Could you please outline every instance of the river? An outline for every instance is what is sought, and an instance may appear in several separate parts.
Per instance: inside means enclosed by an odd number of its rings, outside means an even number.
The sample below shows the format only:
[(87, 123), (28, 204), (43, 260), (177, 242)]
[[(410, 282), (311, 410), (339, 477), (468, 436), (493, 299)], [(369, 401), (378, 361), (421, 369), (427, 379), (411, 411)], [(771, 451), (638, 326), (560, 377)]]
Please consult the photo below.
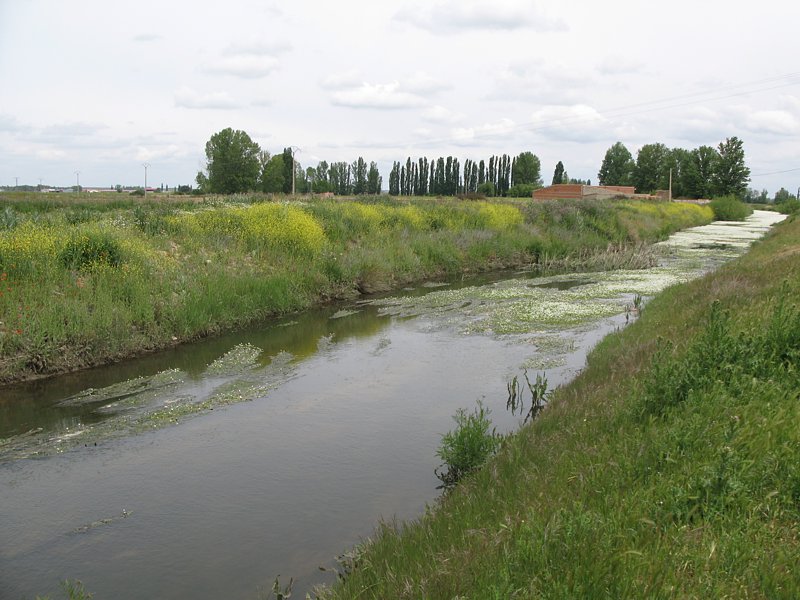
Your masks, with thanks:
[(315, 584), (331, 581), (335, 557), (369, 536), (380, 520), (417, 518), (437, 496), (436, 449), (456, 410), (485, 403), (499, 432), (517, 428), (521, 419), (505, 411), (507, 384), (515, 375), (545, 373), (551, 388), (570, 380), (584, 366), (587, 352), (607, 333), (636, 318), (638, 297), (646, 298), (673, 283), (689, 280), (738, 255), (783, 216), (757, 211), (746, 223), (714, 224), (680, 233), (661, 245), (663, 260), (653, 269), (534, 277), (528, 273), (505, 273), (468, 281), (432, 282), (394, 294), (287, 316), (253, 328), (108, 367), (0, 389), (0, 600), (62, 595), (60, 581), (79, 578), (97, 598), (254, 599), (277, 577), (295, 579), (294, 595), (300, 597)]

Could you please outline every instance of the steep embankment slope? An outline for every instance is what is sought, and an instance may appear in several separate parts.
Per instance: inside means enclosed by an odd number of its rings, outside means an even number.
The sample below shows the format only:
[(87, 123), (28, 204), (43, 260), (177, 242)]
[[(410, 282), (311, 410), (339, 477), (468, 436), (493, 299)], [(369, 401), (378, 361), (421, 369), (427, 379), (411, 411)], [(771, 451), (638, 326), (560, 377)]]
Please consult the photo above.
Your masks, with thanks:
[(539, 419), (508, 440), (497, 456), (417, 523), (382, 526), (374, 542), (359, 550), (354, 572), (325, 598), (800, 598), (800, 426), (800, 311), (800, 219), (780, 225), (746, 255), (702, 279), (667, 290), (647, 305), (637, 323), (603, 341), (591, 355), (588, 367), (571, 385), (559, 390)]

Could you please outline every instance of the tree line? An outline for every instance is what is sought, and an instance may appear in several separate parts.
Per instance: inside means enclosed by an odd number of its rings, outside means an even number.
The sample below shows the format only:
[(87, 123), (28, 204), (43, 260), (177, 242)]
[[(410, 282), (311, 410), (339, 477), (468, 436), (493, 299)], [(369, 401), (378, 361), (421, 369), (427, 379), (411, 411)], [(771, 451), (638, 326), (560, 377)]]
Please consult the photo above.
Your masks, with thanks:
[(458, 158), (450, 156), (433, 159), (423, 157), (413, 160), (409, 156), (405, 163), (394, 162), (389, 177), (389, 194), (409, 196), (473, 194), (491, 196), (510, 196), (529, 197), (534, 188), (542, 186), (540, 159), (531, 152), (523, 152), (513, 158), (506, 154), (498, 156), (492, 155), (487, 161), (482, 159), (477, 162), (470, 159), (464, 160), (463, 169)]
[[(271, 193), (334, 193), (338, 195), (381, 194), (383, 183), (376, 161), (368, 162), (361, 156), (351, 163), (320, 161), (316, 167), (301, 168), (290, 146), (274, 156), (262, 149), (244, 131), (227, 128), (212, 135), (205, 147), (207, 163), (205, 172), (198, 172), (196, 180), (203, 192), (223, 194), (256, 191)], [(650, 193), (669, 188), (671, 173), (673, 197), (704, 198), (732, 194), (747, 199), (750, 171), (746, 166), (742, 140), (732, 136), (716, 147), (703, 146), (690, 150), (668, 147), (661, 143), (646, 144), (638, 150), (636, 159), (620, 141), (607, 150), (598, 174), (600, 185), (633, 185), (638, 193)], [(533, 190), (543, 185), (540, 159), (529, 150), (512, 157), (504, 153), (476, 161), (467, 158), (462, 164), (457, 157), (417, 158), (408, 157), (405, 162), (394, 161), (389, 175), (388, 192), (393, 196), (408, 196), (476, 194), (488, 196), (530, 197)], [(570, 183), (591, 184), (591, 180), (570, 179), (563, 162), (558, 161), (551, 183)]]
[(747, 185), (750, 179), (750, 171), (745, 162), (743, 142), (736, 137), (729, 137), (715, 148), (706, 145), (690, 150), (679, 148), (669, 148), (661, 143), (646, 144), (639, 149), (635, 161), (629, 150), (619, 141), (608, 149), (603, 160), (598, 176), (601, 185), (615, 185), (634, 186), (638, 193), (651, 193), (669, 188), (671, 172), (673, 197), (694, 198), (707, 198), (732, 194), (744, 198), (748, 192)]
[(205, 147), (206, 161), (206, 170), (197, 173), (196, 182), (203, 192), (225, 194), (258, 191), (269, 193), (307, 193), (311, 192), (320, 193), (330, 192), (340, 195), (369, 194), (380, 194), (382, 187), (382, 180), (375, 162), (368, 164), (361, 156), (354, 163), (321, 161), (316, 168), (303, 169), (294, 157), (294, 153), (291, 147), (284, 148), (282, 153), (272, 155), (254, 142), (246, 132), (227, 128), (212, 135)]
[[(198, 173), (196, 179), (198, 185), (203, 192), (224, 194), (257, 191), (269, 193), (321, 193), (330, 192), (341, 195), (381, 194), (383, 181), (375, 161), (368, 163), (361, 156), (351, 163), (320, 161), (316, 167), (302, 168), (295, 158), (291, 147), (285, 148), (282, 153), (272, 155), (263, 149), (244, 131), (227, 128), (212, 135), (205, 147), (206, 170)], [(409, 157), (405, 163), (395, 162), (389, 176), (389, 194), (394, 195), (451, 195), (475, 193), (490, 196), (512, 196), (529, 197), (534, 189), (542, 185), (540, 159), (531, 152), (523, 152), (513, 158), (505, 154), (478, 161), (467, 159), (462, 166), (459, 159), (451, 156), (432, 159), (425, 157), (413, 160)]]

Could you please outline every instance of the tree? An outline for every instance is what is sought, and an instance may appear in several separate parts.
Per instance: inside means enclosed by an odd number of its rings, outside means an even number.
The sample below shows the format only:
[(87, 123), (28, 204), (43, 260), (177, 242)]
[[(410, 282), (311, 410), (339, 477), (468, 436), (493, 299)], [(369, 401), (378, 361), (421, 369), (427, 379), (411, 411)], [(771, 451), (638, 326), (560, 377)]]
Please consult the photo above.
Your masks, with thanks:
[(565, 175), (565, 169), (562, 161), (558, 161), (558, 162), (555, 168), (553, 177), (552, 181), (552, 185), (555, 185), (563, 183), (564, 173)]
[(670, 151), (664, 144), (659, 143), (645, 145), (638, 151), (635, 166), (633, 182), (636, 189), (639, 193), (651, 193), (660, 189), (664, 189), (668, 187), (669, 170), (668, 159)]
[(213, 193), (231, 194), (255, 190), (258, 186), (259, 176), (261, 172), (260, 147), (244, 131), (227, 128), (211, 136), (205, 147), (207, 163), (206, 168), (207, 174), (199, 172), (196, 180), (203, 190)]
[(775, 193), (774, 200), (774, 204), (780, 204), (797, 198), (787, 190), (785, 188), (781, 187), (779, 191)]
[(262, 171), (260, 185), (262, 191), (266, 193), (282, 193), (284, 189), (285, 179), (285, 167), (283, 154), (277, 154), (269, 159)]
[(629, 150), (620, 142), (616, 142), (613, 146), (608, 149), (603, 160), (598, 176), (600, 185), (609, 185), (626, 186), (633, 185), (633, 175), (635, 167), (635, 163)]
[(743, 142), (734, 136), (725, 140), (718, 145), (719, 156), (713, 176), (713, 183), (714, 193), (721, 196), (733, 194), (741, 198), (745, 195), (750, 177), (750, 170), (745, 163), (745, 155), (743, 147)]
[(682, 148), (675, 148), (670, 151), (667, 161), (668, 166), (672, 171), (672, 198), (682, 197), (686, 198), (688, 194), (687, 179), (687, 173), (691, 170), (692, 158), (691, 152)]
[(690, 152), (691, 157), (682, 174), (683, 193), (690, 198), (703, 198), (707, 199), (712, 196), (713, 176), (719, 156), (716, 150), (709, 146), (700, 146)]
[(389, 194), (395, 196), (400, 195), (400, 186), (399, 182), (400, 178), (400, 162), (395, 161), (390, 172), (389, 177)]
[(333, 191), (329, 179), (329, 167), (327, 161), (319, 161), (317, 168), (316, 166), (313, 187), (313, 191), (316, 193), (325, 193)]
[(381, 194), (382, 184), (382, 180), (378, 168), (377, 163), (373, 161), (370, 165), (367, 176), (367, 188), (366, 190), (368, 194), (377, 195)]
[(283, 187), (282, 191), (288, 194), (293, 192), (293, 182), (294, 160), (292, 149), (288, 147), (283, 149), (283, 164), (284, 168), (283, 177)]
[(368, 168), (366, 162), (362, 157), (358, 157), (358, 159), (351, 164), (351, 172), (353, 176), (353, 194), (360, 195), (367, 193), (367, 176)]

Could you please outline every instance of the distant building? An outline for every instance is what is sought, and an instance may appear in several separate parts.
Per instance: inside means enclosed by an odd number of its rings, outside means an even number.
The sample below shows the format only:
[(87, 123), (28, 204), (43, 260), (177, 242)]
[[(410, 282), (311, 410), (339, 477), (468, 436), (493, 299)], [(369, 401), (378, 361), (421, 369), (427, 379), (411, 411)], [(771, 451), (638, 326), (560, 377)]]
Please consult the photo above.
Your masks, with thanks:
[(618, 198), (645, 200), (670, 200), (670, 192), (666, 190), (657, 190), (651, 194), (644, 194), (636, 193), (634, 186), (597, 186), (577, 184), (556, 184), (533, 191), (533, 200), (573, 199), (596, 200)]
[(584, 199), (588, 200), (597, 199), (606, 199), (619, 197), (643, 199), (652, 197), (644, 194), (636, 194), (634, 186), (597, 186), (577, 184), (555, 184), (541, 189), (534, 190), (533, 195), (533, 200), (572, 199)]

